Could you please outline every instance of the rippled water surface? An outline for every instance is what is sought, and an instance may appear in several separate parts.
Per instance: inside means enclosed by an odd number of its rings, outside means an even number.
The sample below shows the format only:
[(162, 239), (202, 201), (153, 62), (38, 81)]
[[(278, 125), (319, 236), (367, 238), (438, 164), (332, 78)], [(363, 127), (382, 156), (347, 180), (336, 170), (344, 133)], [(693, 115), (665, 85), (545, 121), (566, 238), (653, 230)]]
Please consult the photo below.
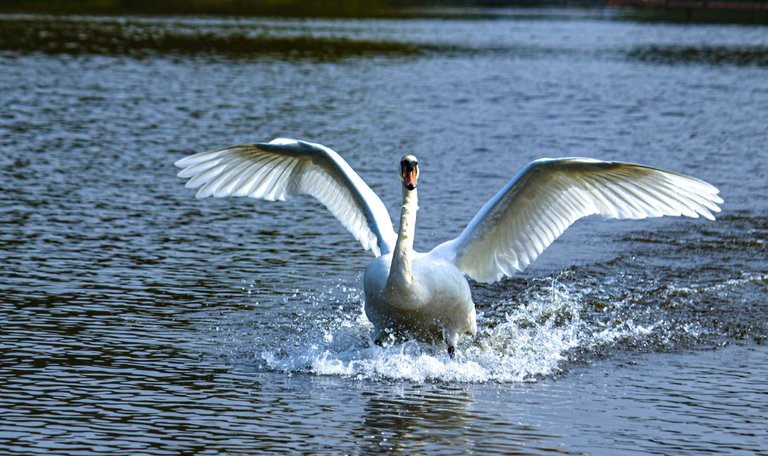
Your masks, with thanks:
[[(768, 175), (768, 31), (763, 27), (678, 25), (625, 22), (604, 12), (508, 11), (494, 19), (344, 21), (196, 19), (88, 19), (0, 18), (14, 36), (0, 31), (0, 353), (0, 454), (200, 454), (277, 452), (364, 453), (756, 453), (768, 449), (768, 303)], [(717, 221), (666, 218), (622, 223), (592, 218), (577, 223), (526, 272), (493, 285), (472, 284), (480, 329), (476, 339), (464, 338), (453, 361), (442, 348), (410, 342), (383, 348), (370, 344), (371, 329), (362, 312), (361, 272), (371, 259), (322, 206), (307, 198), (275, 203), (233, 198), (197, 200), (176, 176), (173, 161), (193, 152), (277, 137), (298, 137), (323, 143), (338, 150), (382, 198), (395, 220), (400, 209), (396, 162), (406, 152), (417, 154), (422, 168), (416, 249), (425, 250), (458, 234), (482, 204), (527, 162), (543, 156), (573, 155), (645, 163), (694, 175), (720, 187), (725, 203)]]

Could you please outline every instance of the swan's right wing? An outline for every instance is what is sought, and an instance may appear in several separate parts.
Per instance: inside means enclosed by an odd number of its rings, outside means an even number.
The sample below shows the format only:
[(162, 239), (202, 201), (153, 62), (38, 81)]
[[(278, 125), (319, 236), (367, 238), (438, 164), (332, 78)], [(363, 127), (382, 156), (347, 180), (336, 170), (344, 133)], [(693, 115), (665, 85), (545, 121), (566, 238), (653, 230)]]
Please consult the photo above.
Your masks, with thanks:
[(714, 219), (712, 213), (720, 210), (718, 204), (723, 202), (717, 188), (701, 180), (673, 172), (631, 163), (609, 162), (582, 158), (539, 159), (526, 167), (489, 201), (482, 208), (458, 238), (437, 246), (431, 253), (452, 262), (467, 275), (480, 282), (491, 282), (523, 270), (575, 221), (588, 215), (599, 214), (606, 218), (637, 219), (670, 215)]
[(392, 251), (396, 238), (388, 212), (380, 199), (338, 153), (325, 146), (292, 139), (279, 138), (267, 143), (237, 146), (195, 154), (179, 160), (174, 164), (182, 169), (177, 176), (190, 179), (185, 186), (189, 188), (198, 188), (196, 198), (234, 196), (245, 196), (273, 201), (286, 199), (299, 194), (306, 194), (314, 197), (324, 204), (352, 235), (358, 239), (366, 250), (371, 249), (376, 256)]

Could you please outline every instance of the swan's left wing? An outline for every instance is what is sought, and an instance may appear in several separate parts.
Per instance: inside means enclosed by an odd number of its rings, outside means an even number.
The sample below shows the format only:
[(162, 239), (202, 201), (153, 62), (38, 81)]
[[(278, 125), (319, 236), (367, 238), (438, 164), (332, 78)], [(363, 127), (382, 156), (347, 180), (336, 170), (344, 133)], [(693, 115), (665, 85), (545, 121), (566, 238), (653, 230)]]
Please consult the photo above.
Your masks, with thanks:
[(539, 159), (526, 167), (495, 196), (485, 204), (458, 238), (437, 246), (431, 253), (453, 262), (467, 275), (480, 282), (492, 282), (526, 268), (560, 235), (575, 221), (588, 215), (599, 214), (606, 218), (639, 219), (664, 215), (714, 218), (712, 212), (719, 212), (718, 204), (723, 202), (717, 188), (701, 180), (680, 174), (636, 164), (601, 161), (582, 158)]
[(313, 196), (326, 206), (366, 249), (371, 249), (376, 256), (391, 252), (396, 238), (388, 212), (380, 199), (338, 153), (322, 145), (291, 139), (279, 138), (267, 143), (237, 146), (195, 154), (177, 161), (175, 165), (183, 169), (177, 175), (183, 178), (190, 178), (185, 187), (198, 189), (196, 198), (234, 196), (245, 196), (273, 201), (282, 200), (301, 194)]

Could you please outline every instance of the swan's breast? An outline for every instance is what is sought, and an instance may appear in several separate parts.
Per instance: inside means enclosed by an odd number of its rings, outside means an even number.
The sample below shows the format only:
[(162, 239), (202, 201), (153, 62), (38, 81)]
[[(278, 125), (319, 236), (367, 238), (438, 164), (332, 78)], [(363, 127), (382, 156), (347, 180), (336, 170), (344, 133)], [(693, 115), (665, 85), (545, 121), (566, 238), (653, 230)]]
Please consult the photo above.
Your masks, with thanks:
[(419, 254), (414, 259), (412, 265), (413, 279), (409, 289), (397, 290), (387, 289), (387, 280), (390, 268), (391, 256), (378, 258), (366, 269), (364, 277), (365, 295), (365, 311), (368, 318), (379, 330), (389, 327), (401, 328), (415, 335), (439, 339), (444, 333), (456, 335), (465, 332), (475, 333), (475, 311), (468, 282), (462, 273), (451, 263)]
[(376, 258), (366, 269), (364, 275), (364, 285), (366, 301), (376, 302), (383, 300), (388, 301), (391, 306), (407, 308), (413, 308), (429, 306), (449, 307), (453, 304), (472, 305), (470, 288), (464, 274), (452, 263), (424, 254), (417, 254), (412, 263), (412, 281), (400, 290), (386, 290), (392, 258), (390, 254)]
[(416, 258), (413, 263), (413, 271), (414, 281), (420, 284), (426, 296), (436, 305), (446, 306), (452, 302), (458, 304), (464, 305), (472, 303), (469, 285), (463, 273), (453, 264), (447, 261), (437, 259), (426, 254)]

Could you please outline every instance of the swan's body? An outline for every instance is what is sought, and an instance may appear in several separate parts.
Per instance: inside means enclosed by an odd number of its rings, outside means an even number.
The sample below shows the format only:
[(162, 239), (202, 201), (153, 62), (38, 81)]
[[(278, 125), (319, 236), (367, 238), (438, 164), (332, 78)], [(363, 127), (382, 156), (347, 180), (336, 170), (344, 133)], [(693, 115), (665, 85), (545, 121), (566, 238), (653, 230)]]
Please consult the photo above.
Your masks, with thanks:
[(418, 165), (415, 157), (408, 155), (401, 160), (400, 175), (403, 185), (403, 201), (399, 233), (395, 234), (389, 215), (380, 199), (336, 152), (322, 145), (281, 138), (268, 143), (239, 146), (191, 155), (175, 163), (183, 169), (178, 176), (190, 179), (185, 186), (198, 189), (197, 197), (247, 196), (270, 200), (283, 200), (298, 194), (308, 194), (320, 200), (362, 244), (376, 256), (364, 274), (365, 313), (376, 329), (376, 341), (380, 343), (389, 334), (397, 337), (409, 335), (428, 341), (445, 341), (452, 356), (462, 333), (476, 334), (475, 310), (466, 276), (482, 282), (492, 282), (524, 269), (575, 220), (597, 213), (607, 218), (642, 218), (665, 215), (713, 218), (722, 202), (715, 187), (703, 181), (672, 172), (635, 164), (578, 158), (544, 159), (533, 161), (484, 205), (458, 238), (442, 243), (426, 254), (413, 251), (416, 218)]
[(460, 336), (465, 333), (475, 335), (477, 330), (475, 309), (468, 282), (461, 271), (449, 261), (443, 261), (435, 255), (414, 252), (412, 264), (412, 280), (401, 285), (387, 288), (387, 282), (390, 275), (391, 253), (377, 258), (369, 265), (364, 274), (365, 314), (377, 330), (376, 340), (380, 341), (390, 334), (396, 337), (412, 335), (421, 340), (436, 342), (444, 340), (448, 347), (455, 347)]

